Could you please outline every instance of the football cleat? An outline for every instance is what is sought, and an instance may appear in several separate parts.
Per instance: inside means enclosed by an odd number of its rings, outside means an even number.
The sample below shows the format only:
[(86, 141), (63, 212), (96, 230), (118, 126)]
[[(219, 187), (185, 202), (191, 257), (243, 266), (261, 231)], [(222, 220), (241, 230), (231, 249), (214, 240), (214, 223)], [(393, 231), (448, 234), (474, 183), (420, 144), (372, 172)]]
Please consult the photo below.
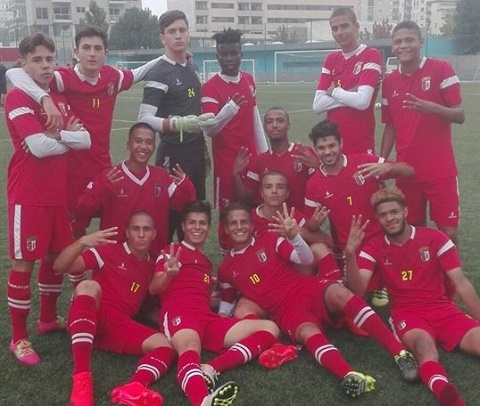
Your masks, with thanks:
[(42, 335), (45, 334), (52, 332), (63, 330), (67, 327), (66, 326), (65, 318), (57, 315), (56, 319), (51, 322), (47, 323), (37, 320), (37, 330), (38, 334)]
[(439, 406), (465, 406), (465, 402), (461, 398), (459, 393), (456, 387), (452, 383), (447, 383), (440, 392), (438, 396)]
[(89, 372), (84, 372), (73, 375), (73, 386), (70, 398), (70, 406), (94, 406), (93, 385), (92, 374)]
[(355, 371), (350, 371), (344, 378), (341, 383), (342, 389), (347, 396), (354, 398), (358, 397), (367, 392), (374, 390), (376, 380), (372, 377)]
[(19, 340), (16, 342), (11, 341), (9, 346), (9, 350), (13, 353), (19, 362), (26, 365), (35, 365), (40, 363), (40, 358), (34, 350), (30, 341), (26, 340)]
[(259, 358), (259, 362), (262, 367), (269, 369), (274, 369), (279, 367), (287, 362), (294, 360), (298, 357), (298, 350), (296, 346), (292, 345), (285, 345), (281, 343), (277, 342), (267, 349), (260, 354)]
[(404, 380), (408, 382), (413, 382), (419, 379), (419, 370), (418, 365), (413, 355), (409, 352), (403, 349), (399, 354), (394, 357), (396, 363), (401, 373)]
[(218, 378), (219, 374), (211, 365), (207, 364), (202, 364), (201, 363), (200, 368), (203, 374), (205, 382), (207, 386), (209, 394), (210, 393), (214, 391), (218, 381)]
[(381, 290), (376, 290), (372, 292), (371, 299), (371, 304), (375, 307), (384, 307), (388, 305), (389, 303), (389, 297), (388, 292), (384, 289), (379, 289)]
[(163, 406), (163, 397), (159, 393), (147, 388), (139, 382), (130, 382), (112, 390), (111, 395), (111, 399), (112, 403), (116, 404), (132, 406)]
[(222, 385), (212, 393), (206, 396), (203, 400), (200, 406), (229, 406), (234, 404), (238, 394), (239, 388), (235, 382), (231, 381)]

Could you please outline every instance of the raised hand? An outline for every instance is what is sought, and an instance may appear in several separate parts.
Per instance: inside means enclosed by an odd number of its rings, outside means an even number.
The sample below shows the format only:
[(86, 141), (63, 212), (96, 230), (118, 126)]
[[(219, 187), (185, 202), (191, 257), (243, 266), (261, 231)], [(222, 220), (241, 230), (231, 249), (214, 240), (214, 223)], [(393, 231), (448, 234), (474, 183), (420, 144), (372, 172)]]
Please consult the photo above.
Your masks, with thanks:
[(421, 99), (410, 93), (406, 93), (406, 97), (403, 101), (403, 108), (413, 110), (419, 113), (425, 114), (426, 113), (435, 113), (434, 109), (436, 104), (426, 100)]
[(172, 168), (172, 174), (170, 175), (177, 186), (179, 184), (185, 179), (185, 175), (186, 176), (181, 167), (178, 163)]
[(234, 94), (231, 99), (236, 105), (240, 107), (241, 106), (247, 103), (247, 101), (246, 96), (241, 94), (237, 92), (237, 93)]
[(375, 177), (379, 177), (388, 174), (392, 168), (393, 164), (389, 162), (384, 162), (382, 163), (369, 163), (358, 165), (359, 173), (365, 178)]
[(170, 246), (169, 254), (167, 255), (163, 249), (161, 252), (162, 256), (166, 259), (164, 266), (164, 271), (169, 277), (173, 277), (179, 274), (180, 268), (180, 264), (179, 260), (183, 247), (179, 246), (175, 254), (175, 244), (172, 242)]
[(112, 167), (105, 175), (106, 181), (113, 185), (124, 179), (123, 175), (121, 170), (116, 167)]
[(269, 223), (269, 231), (277, 232), (291, 241), (299, 232), (300, 228), (297, 223), (296, 219), (294, 217), (296, 208), (292, 207), (289, 213), (286, 203), (283, 203), (282, 207), (282, 211), (278, 210), (274, 216), (272, 217), (275, 223)]
[(232, 168), (232, 173), (235, 174), (242, 174), (245, 169), (248, 166), (251, 155), (251, 154), (248, 149), (249, 148), (241, 147), (237, 155)]
[(69, 118), (66, 126), (66, 130), (71, 131), (79, 131), (84, 129), (83, 125), (79, 119), (73, 116)]
[(308, 228), (311, 230), (318, 230), (322, 225), (328, 217), (330, 210), (325, 206), (317, 206), (314, 211), (314, 212), (308, 221)]
[(292, 159), (293, 158), (295, 162), (299, 162), (307, 166), (307, 167), (316, 169), (319, 167), (320, 163), (318, 157), (311, 149), (307, 148), (304, 146), (300, 146), (298, 149), (298, 154), (296, 155), (292, 155)]
[(84, 245), (88, 247), (93, 247), (106, 244), (117, 244), (117, 241), (111, 238), (118, 236), (118, 227), (112, 227), (107, 229), (102, 230), (89, 234), (85, 235), (80, 238), (80, 242)]
[(352, 221), (350, 230), (347, 242), (345, 248), (345, 254), (355, 254), (360, 247), (365, 235), (365, 231), (369, 224), (370, 220), (366, 220), (362, 225), (362, 215), (359, 215), (357, 219), (356, 215), (352, 216)]

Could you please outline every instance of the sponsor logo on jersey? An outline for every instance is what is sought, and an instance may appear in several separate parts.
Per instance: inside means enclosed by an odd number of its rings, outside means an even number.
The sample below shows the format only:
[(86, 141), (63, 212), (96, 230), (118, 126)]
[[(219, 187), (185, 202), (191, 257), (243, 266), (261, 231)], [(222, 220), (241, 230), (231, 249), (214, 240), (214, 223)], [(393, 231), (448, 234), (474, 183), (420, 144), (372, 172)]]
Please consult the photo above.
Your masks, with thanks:
[(422, 80), (422, 86), (421, 86), (423, 91), (426, 91), (430, 89), (431, 81), (431, 77), (423, 77)]
[(303, 164), (300, 162), (294, 162), (294, 170), (297, 172), (301, 172), (303, 169)]
[(364, 62), (358, 62), (354, 65), (353, 74), (355, 74), (356, 75), (360, 73), (362, 69), (363, 63)]
[(450, 219), (454, 219), (458, 217), (457, 216), (455, 212), (453, 211), (452, 211), (449, 216), (448, 218)]
[(119, 269), (123, 271), (126, 271), (127, 270), (126, 266), (124, 262), (123, 262), (118, 266), (118, 270)]
[(226, 198), (222, 198), (222, 203), (223, 207), (225, 207), (229, 206), (230, 202), (230, 200)]
[(333, 194), (328, 191), (326, 191), (325, 195), (325, 199), (329, 199), (329, 198), (333, 197)]
[(384, 264), (385, 266), (389, 266), (393, 265), (392, 261), (388, 258), (386, 260), (385, 258)]
[(128, 197), (128, 195), (123, 188), (121, 188), (117, 196), (118, 197)]
[(261, 250), (257, 252), (257, 257), (260, 262), (265, 263), (267, 260), (267, 256), (265, 252), (266, 251)]
[(178, 78), (176, 78), (175, 83), (176, 86), (181, 86), (183, 84), (181, 80)]
[(423, 262), (428, 262), (430, 259), (430, 253), (428, 248), (422, 247), (424, 248), (420, 248), (419, 253), (420, 253), (420, 257)]
[(161, 194), (161, 189), (162, 189), (160, 185), (155, 185), (154, 188), (154, 197), (159, 197)]
[(37, 239), (36, 236), (30, 236), (32, 237), (27, 237), (26, 242), (26, 247), (29, 252), (34, 251), (36, 248)]
[(115, 86), (113, 82), (110, 82), (107, 87), (107, 93), (109, 96), (113, 95), (115, 90)]
[(396, 91), (398, 90), (394, 90), (392, 94), (392, 97), (398, 97), (399, 95), (400, 94)]
[(175, 317), (172, 321), (172, 325), (175, 326), (175, 327), (180, 325), (181, 323), (181, 318), (182, 317), (179, 316)]
[(232, 278), (237, 278), (240, 274), (240, 273), (234, 270), (233, 272), (232, 270)]

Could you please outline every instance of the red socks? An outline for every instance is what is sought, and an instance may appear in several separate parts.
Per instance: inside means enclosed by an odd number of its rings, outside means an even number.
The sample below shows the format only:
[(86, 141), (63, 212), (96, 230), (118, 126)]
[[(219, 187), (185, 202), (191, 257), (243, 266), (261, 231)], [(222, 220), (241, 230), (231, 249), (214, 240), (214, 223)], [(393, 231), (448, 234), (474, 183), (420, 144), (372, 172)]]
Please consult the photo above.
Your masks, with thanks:
[(11, 269), (9, 274), (7, 290), (7, 295), (11, 321), (12, 333), (12, 341), (15, 343), (22, 339), (27, 339), (28, 337), (26, 321), (30, 310), (31, 302), (31, 293), (30, 286), (31, 272), (22, 272)]
[(203, 400), (208, 394), (208, 389), (202, 372), (200, 368), (200, 355), (191, 349), (179, 356), (177, 367), (177, 379), (182, 389), (186, 394), (193, 406), (200, 406)]
[(160, 377), (165, 375), (172, 363), (176, 355), (175, 350), (169, 347), (159, 347), (142, 357), (139, 362), (136, 370), (130, 381), (131, 382), (139, 382), (146, 387), (151, 383), (161, 378)]
[(56, 320), (57, 316), (57, 300), (61, 293), (62, 288), (63, 274), (56, 274), (53, 269), (53, 262), (44, 258), (40, 264), (38, 275), (38, 282), (40, 305), (40, 311), (39, 320), (44, 323), (49, 323)]

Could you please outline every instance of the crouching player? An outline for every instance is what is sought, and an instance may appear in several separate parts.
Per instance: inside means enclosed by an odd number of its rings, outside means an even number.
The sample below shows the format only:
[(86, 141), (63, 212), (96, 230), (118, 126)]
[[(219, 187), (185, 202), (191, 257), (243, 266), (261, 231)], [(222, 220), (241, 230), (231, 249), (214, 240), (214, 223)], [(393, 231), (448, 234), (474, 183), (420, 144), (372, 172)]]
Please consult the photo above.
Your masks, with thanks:
[(92, 373), (90, 366), (92, 347), (122, 354), (142, 356), (135, 373), (130, 382), (113, 390), (111, 394), (111, 401), (116, 404), (161, 406), (163, 402), (161, 395), (154, 391), (147, 389), (148, 385), (164, 375), (175, 357), (175, 353), (164, 335), (153, 329), (138, 323), (132, 319), (137, 314), (148, 291), (148, 287), (154, 272), (155, 262), (147, 253), (157, 234), (152, 216), (146, 212), (140, 211), (131, 215), (126, 228), (126, 243), (116, 243), (116, 227), (103, 230), (82, 237), (62, 251), (55, 262), (54, 267), (57, 272), (79, 273), (89, 269), (93, 270), (92, 279), (83, 281), (76, 287), (69, 315), (68, 326), (71, 335), (74, 366), (73, 379), (73, 387), (70, 400), (72, 406), (94, 406)]
[[(472, 285), (462, 271), (459, 256), (454, 244), (443, 232), (434, 229), (409, 225), (406, 221), (408, 211), (403, 193), (397, 187), (378, 190), (370, 199), (383, 231), (383, 235), (377, 236), (367, 242), (358, 256), (358, 263), (355, 253), (360, 246), (367, 226), (359, 219), (353, 218), (348, 242), (346, 247), (347, 263), (347, 281), (350, 288), (359, 295), (363, 293), (371, 277), (376, 273), (380, 274), (391, 298), (391, 314), (394, 330), (405, 346), (413, 352), (420, 366), (420, 377), (432, 392), (441, 406), (460, 406), (465, 405), (455, 386), (449, 382), (446, 371), (439, 362), (439, 356), (436, 346), (437, 341), (447, 352), (458, 348), (468, 353), (480, 356), (480, 300)], [(461, 312), (448, 295), (445, 282), (451, 280), (454, 284), (457, 292), (467, 307), (474, 319)]]
[(288, 213), (285, 206), (283, 213), (278, 213), (278, 231), (286, 237), (279, 237), (273, 233), (267, 233), (257, 237), (253, 237), (253, 224), (249, 208), (242, 203), (234, 203), (227, 207), (225, 215), (225, 229), (231, 240), (233, 248), (219, 267), (218, 276), (222, 293), (222, 301), (220, 311), (232, 310), (237, 292), (261, 306), (267, 313), (293, 341), (305, 345), (318, 363), (342, 380), (343, 391), (349, 396), (356, 397), (374, 389), (375, 380), (371, 377), (355, 371), (342, 356), (339, 350), (330, 343), (324, 332), (327, 325), (336, 323), (339, 315), (351, 318), (357, 326), (365, 330), (393, 356), (405, 380), (410, 381), (417, 379), (418, 369), (414, 359), (395, 338), (372, 309), (360, 298), (336, 281), (322, 280), (314, 276), (304, 276), (294, 270), (292, 263), (310, 264), (313, 260), (313, 253), (299, 234), (296, 222)]
[[(238, 387), (234, 382), (229, 382), (214, 389), (218, 374), (243, 364), (255, 358), (274, 343), (279, 333), (278, 327), (270, 320), (245, 320), (221, 317), (213, 313), (210, 308), (210, 298), (212, 283), (212, 264), (203, 251), (210, 227), (211, 219), (210, 204), (201, 201), (187, 204), (183, 212), (182, 229), (185, 238), (180, 244), (170, 244), (169, 254), (162, 252), (157, 261), (157, 271), (150, 285), (150, 294), (159, 294), (162, 304), (160, 318), (160, 324), (178, 354), (177, 379), (193, 406), (221, 405), (225, 406), (232, 405), (237, 397)], [(200, 355), (202, 347), (208, 351), (221, 352), (219, 356), (205, 364), (200, 364)]]

